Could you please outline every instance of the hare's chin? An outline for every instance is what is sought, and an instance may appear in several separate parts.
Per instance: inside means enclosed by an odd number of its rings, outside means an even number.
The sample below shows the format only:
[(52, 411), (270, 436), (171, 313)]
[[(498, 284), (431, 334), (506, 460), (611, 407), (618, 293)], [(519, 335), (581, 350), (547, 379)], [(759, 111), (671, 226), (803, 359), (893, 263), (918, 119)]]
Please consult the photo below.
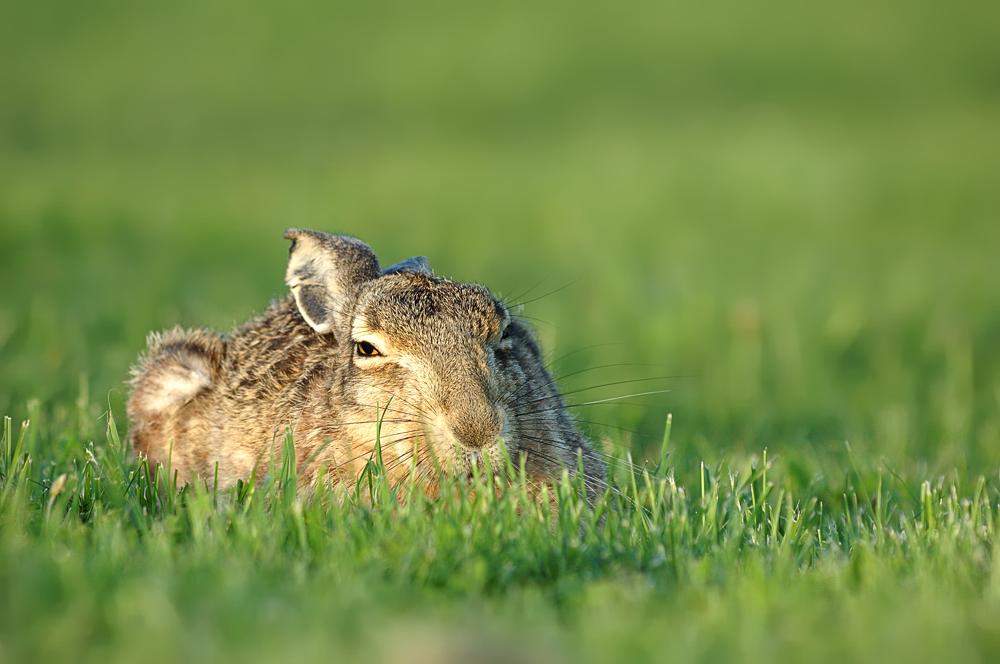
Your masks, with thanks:
[(492, 467), (492, 473), (495, 474), (500, 471), (498, 445), (494, 444), (480, 448), (471, 448), (459, 445), (455, 447), (457, 465), (455, 469), (457, 474), (466, 476), (471, 479), (473, 475), (473, 467), (477, 468), (480, 474), (486, 473), (488, 469)]

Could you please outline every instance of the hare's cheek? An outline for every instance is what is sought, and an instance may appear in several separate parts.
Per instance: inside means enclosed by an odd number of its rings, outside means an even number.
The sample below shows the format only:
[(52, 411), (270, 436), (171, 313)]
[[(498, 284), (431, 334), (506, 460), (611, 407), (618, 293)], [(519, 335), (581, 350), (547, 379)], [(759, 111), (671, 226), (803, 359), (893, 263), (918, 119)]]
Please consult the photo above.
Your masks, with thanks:
[(437, 450), (445, 450), (454, 446), (455, 442), (449, 428), (447, 420), (442, 414), (425, 419), (424, 427), (429, 443)]

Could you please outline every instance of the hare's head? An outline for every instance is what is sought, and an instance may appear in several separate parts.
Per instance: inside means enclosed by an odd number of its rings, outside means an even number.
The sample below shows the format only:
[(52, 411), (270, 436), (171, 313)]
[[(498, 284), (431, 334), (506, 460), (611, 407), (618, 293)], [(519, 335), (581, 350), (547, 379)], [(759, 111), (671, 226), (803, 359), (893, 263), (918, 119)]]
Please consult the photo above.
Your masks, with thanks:
[(575, 468), (579, 438), (545, 367), (532, 333), (482, 286), (458, 283), (432, 275), (426, 259), (418, 256), (383, 270), (371, 249), (357, 239), (292, 229), (284, 236), (292, 241), (286, 279), (304, 319), (319, 334), (332, 335), (338, 349), (338, 384), (332, 385), (331, 404), (338, 409), (356, 441), (365, 438), (373, 445), (377, 428), (384, 461), (405, 471), (417, 465), (425, 476), (436, 476), (437, 469), (458, 474), (469, 473), (473, 462), (487, 457), (496, 469), (502, 465), (501, 442), (516, 464), (521, 454), (538, 473), (551, 475), (560, 464)]

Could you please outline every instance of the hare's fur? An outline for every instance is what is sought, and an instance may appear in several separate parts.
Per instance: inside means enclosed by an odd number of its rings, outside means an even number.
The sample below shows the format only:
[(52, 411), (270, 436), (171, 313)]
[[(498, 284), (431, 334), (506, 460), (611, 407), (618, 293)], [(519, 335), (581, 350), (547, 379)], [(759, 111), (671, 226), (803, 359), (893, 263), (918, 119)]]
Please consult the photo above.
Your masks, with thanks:
[(532, 481), (543, 482), (557, 478), (564, 468), (575, 474), (581, 461), (589, 494), (602, 488), (606, 467), (570, 419), (531, 330), (482, 287), (432, 276), (424, 258), (414, 258), (382, 271), (372, 250), (356, 239), (291, 229), (285, 236), (293, 240), (286, 279), (293, 293), (225, 337), (209, 330), (174, 330), (149, 335), (148, 347), (133, 370), (132, 391), (127, 405), (132, 446), (152, 463), (170, 464), (182, 481), (217, 480), (223, 489), (251, 476), (256, 465), (266, 469), (271, 454), (280, 456), (287, 429), (291, 431), (301, 479), (307, 482), (353, 479), (373, 454), (378, 440), (387, 473), (397, 482), (411, 475), (432, 487), (439, 473), (468, 474), (475, 460), (488, 457), (495, 469), (503, 466), (499, 437), (515, 464), (523, 463)]

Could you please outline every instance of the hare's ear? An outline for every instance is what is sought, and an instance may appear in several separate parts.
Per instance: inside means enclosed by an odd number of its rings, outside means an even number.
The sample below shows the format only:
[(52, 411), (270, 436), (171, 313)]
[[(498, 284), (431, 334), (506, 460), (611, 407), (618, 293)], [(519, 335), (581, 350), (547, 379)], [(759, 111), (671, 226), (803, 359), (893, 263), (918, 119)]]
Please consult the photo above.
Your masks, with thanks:
[(378, 277), (381, 273), (377, 257), (368, 245), (354, 238), (306, 230), (287, 229), (283, 237), (292, 241), (285, 281), (293, 293), (298, 308), (306, 322), (318, 333), (325, 334), (344, 328), (348, 323), (346, 315), (352, 308), (361, 286), (366, 282)]
[(423, 256), (414, 256), (389, 267), (383, 269), (383, 275), (387, 275), (402, 272), (413, 272), (422, 273), (431, 276), (432, 272), (428, 259)]

